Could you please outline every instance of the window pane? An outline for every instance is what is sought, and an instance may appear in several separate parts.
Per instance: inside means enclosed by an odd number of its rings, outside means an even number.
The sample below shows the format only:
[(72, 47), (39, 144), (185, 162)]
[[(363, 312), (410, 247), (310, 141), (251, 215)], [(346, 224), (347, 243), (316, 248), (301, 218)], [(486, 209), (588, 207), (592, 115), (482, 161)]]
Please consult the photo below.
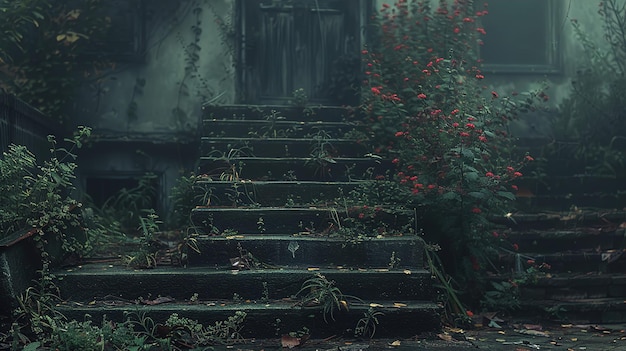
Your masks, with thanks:
[(490, 0), (488, 8), (489, 14), (482, 18), (483, 25), (487, 33), (483, 38), (484, 44), (481, 48), (481, 57), (486, 65), (525, 65), (532, 66), (553, 65), (555, 56), (552, 50), (553, 34), (551, 22), (553, 18), (553, 3), (548, 0)]

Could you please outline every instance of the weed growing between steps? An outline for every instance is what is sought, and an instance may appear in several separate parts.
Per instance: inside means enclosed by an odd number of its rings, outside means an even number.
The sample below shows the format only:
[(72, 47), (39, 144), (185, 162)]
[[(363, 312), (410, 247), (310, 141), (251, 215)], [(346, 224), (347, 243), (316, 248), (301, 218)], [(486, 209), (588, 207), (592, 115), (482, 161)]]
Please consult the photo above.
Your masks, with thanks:
[(440, 247), (441, 269), (446, 269), (439, 278), (448, 293), (447, 300), (454, 299), (452, 314), (464, 320), (466, 313), (460, 302), (477, 307), (482, 296), (489, 287), (485, 278), (491, 273), (497, 273), (495, 260), (501, 247), (514, 252), (515, 246), (495, 234), (490, 217), (500, 217), (510, 210), (514, 199), (515, 181), (521, 177), (524, 165), (533, 159), (530, 155), (515, 158), (513, 139), (508, 132), (508, 124), (521, 113), (533, 109), (544, 94), (540, 91), (505, 96), (503, 92), (490, 91), (486, 88), (478, 59), (477, 44), (484, 29), (480, 27), (480, 17), (488, 15), (488, 9), (476, 9), (473, 1), (440, 2), (436, 8), (431, 8), (429, 2), (400, 0), (393, 6), (383, 5), (373, 27), (374, 44), (362, 52), (366, 70), (363, 110), (366, 116), (364, 123), (370, 127), (370, 139), (379, 143), (374, 151), (393, 160), (395, 167), (393, 174), (379, 177), (397, 182), (402, 206), (417, 213), (417, 230), (423, 230), (424, 239)]

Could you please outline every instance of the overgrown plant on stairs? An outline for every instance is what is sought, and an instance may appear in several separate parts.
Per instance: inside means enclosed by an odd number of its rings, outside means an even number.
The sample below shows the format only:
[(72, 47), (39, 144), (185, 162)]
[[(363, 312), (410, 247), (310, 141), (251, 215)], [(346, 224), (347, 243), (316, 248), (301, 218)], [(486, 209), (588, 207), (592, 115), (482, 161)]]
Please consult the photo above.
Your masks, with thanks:
[[(428, 1), (398, 0), (393, 6), (384, 3), (372, 28), (375, 43), (362, 52), (366, 69), (363, 108), (372, 141), (376, 141), (374, 152), (393, 160), (394, 168), (392, 175), (377, 175), (379, 179), (391, 180), (399, 184), (397, 197), (406, 199), (404, 209), (417, 211), (416, 229), (422, 231), (425, 240), (442, 251), (429, 253), (432, 265), (444, 286), (451, 315), (465, 317), (466, 309), (463, 305), (476, 306), (486, 288), (486, 275), (495, 270), (494, 260), (500, 247), (514, 251), (514, 245), (495, 234), (490, 217), (503, 215), (511, 208), (517, 179), (522, 176), (521, 168), (533, 158), (529, 155), (513, 158), (513, 140), (507, 131), (508, 124), (520, 113), (534, 107), (540, 91), (511, 96), (486, 89), (476, 47), (484, 30), (480, 25), (480, 17), (488, 14), (487, 8), (477, 10), (473, 1), (440, 1), (433, 9)], [(441, 265), (436, 264), (435, 255), (441, 256)]]

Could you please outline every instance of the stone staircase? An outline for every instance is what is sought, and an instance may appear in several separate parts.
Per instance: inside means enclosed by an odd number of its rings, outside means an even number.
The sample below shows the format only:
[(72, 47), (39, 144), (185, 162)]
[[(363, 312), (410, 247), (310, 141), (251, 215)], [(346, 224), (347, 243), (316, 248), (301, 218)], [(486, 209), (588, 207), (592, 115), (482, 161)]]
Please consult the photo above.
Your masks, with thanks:
[[(196, 234), (191, 239), (194, 250), (190, 250), (185, 260), (186, 267), (158, 266), (153, 269), (137, 270), (111, 263), (90, 264), (56, 271), (57, 285), (65, 302), (59, 307), (66, 316), (80, 320), (87, 314), (96, 322), (106, 314), (107, 318), (117, 320), (129, 312), (143, 313), (161, 324), (172, 312), (208, 324), (226, 319), (238, 310), (247, 313), (241, 335), (246, 338), (270, 338), (308, 328), (315, 339), (337, 335), (352, 336), (359, 321), (377, 311), (376, 337), (405, 337), (441, 329), (440, 306), (434, 302), (437, 295), (431, 275), (424, 267), (422, 240), (412, 235), (381, 235), (375, 228), (346, 237), (338, 234), (346, 217), (358, 217), (359, 210), (338, 205), (337, 199), (358, 187), (365, 177), (383, 173), (391, 164), (367, 153), (367, 149), (358, 142), (358, 127), (350, 121), (350, 110), (335, 107), (205, 106), (199, 166), (200, 179), (195, 183), (197, 205), (190, 214)], [(315, 303), (301, 304), (301, 296), (314, 290), (301, 291), (303, 284), (312, 279), (326, 279), (341, 291), (338, 307), (331, 316)], [(408, 215), (385, 215), (383, 210), (377, 219), (388, 228), (400, 227), (412, 218)]]
[(521, 196), (517, 204), (520, 211), (512, 213), (509, 219), (502, 217), (494, 220), (501, 226), (501, 232), (520, 249), (503, 253), (501, 264), (505, 272), (518, 273), (532, 267), (540, 268), (536, 279), (521, 287), (522, 313), (535, 318), (539, 316), (562, 321), (572, 321), (595, 323), (626, 323), (626, 258), (623, 254), (626, 247), (626, 212), (623, 208), (624, 183), (614, 178), (573, 175), (547, 179), (534, 179), (530, 176), (520, 182)]

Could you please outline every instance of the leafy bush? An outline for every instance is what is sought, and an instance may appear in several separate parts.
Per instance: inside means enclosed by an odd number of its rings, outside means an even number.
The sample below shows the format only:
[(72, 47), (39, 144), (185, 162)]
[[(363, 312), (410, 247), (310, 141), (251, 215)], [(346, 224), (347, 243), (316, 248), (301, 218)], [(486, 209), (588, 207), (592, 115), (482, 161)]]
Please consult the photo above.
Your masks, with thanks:
[(490, 216), (503, 216), (512, 205), (515, 180), (522, 176), (521, 169), (533, 157), (527, 156), (513, 157), (514, 144), (507, 127), (520, 113), (534, 107), (535, 99), (543, 95), (539, 92), (510, 96), (486, 89), (476, 48), (481, 44), (480, 36), (486, 32), (479, 25), (480, 17), (487, 15), (487, 9), (476, 10), (473, 1), (458, 0), (451, 3), (441, 0), (437, 8), (431, 8), (428, 1), (398, 0), (393, 7), (384, 3), (373, 29), (377, 43), (362, 52), (367, 71), (364, 109), (370, 129), (370, 139), (379, 142), (375, 151), (391, 159), (396, 168), (391, 178), (401, 185), (397, 196), (407, 208), (418, 210), (420, 227), (425, 231), (426, 238), (441, 247), (444, 266), (467, 291), (483, 291), (481, 280), (501, 244), (512, 250), (513, 246), (494, 236)]
[(89, 250), (89, 243), (86, 238), (79, 239), (68, 234), (68, 228), (80, 229), (80, 203), (69, 194), (74, 190), (73, 182), (77, 165), (73, 162), (76, 156), (73, 152), (82, 146), (82, 140), (90, 135), (91, 129), (84, 127), (80, 127), (72, 139), (64, 139), (72, 147), (68, 149), (57, 146), (57, 141), (53, 135), (48, 137), (51, 147), (50, 158), (39, 165), (34, 155), (25, 147), (20, 145), (10, 145), (9, 149), (0, 160), (0, 191), (3, 195), (0, 199), (0, 238), (5, 238), (20, 230), (36, 230), (38, 239), (45, 232), (53, 234), (60, 238), (65, 251), (69, 252)]

